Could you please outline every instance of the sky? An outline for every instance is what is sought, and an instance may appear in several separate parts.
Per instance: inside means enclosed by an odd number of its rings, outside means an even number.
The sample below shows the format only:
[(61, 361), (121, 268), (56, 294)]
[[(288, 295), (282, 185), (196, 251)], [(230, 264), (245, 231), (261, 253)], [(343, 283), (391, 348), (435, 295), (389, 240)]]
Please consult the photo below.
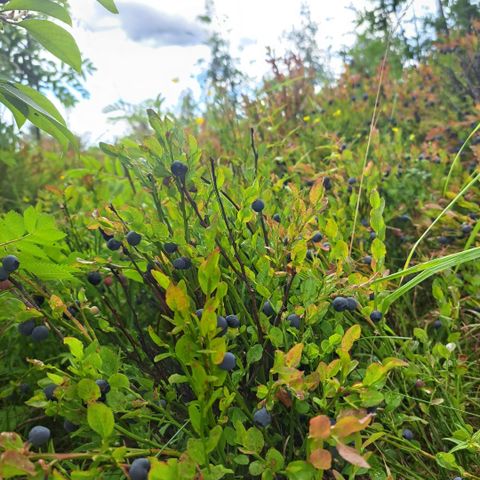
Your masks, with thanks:
[[(91, 98), (81, 100), (72, 110), (65, 113), (70, 128), (88, 142), (111, 141), (125, 131), (125, 125), (109, 123), (103, 109), (121, 99), (131, 103), (138, 103), (161, 94), (167, 106), (172, 108), (177, 105), (182, 92), (189, 88), (198, 96), (199, 92), (198, 76), (203, 72), (198, 60), (208, 59), (209, 51), (205, 43), (209, 33), (196, 18), (204, 13), (204, 0), (180, 0), (174, 1), (154, 0), (117, 0), (120, 15), (114, 15), (105, 10), (94, 0), (71, 0), (72, 12), (75, 22), (72, 32), (83, 54), (92, 61), (97, 70), (85, 82)], [(217, 24), (231, 42), (232, 54), (240, 59), (241, 69), (255, 80), (261, 79), (268, 67), (265, 61), (267, 45), (281, 51), (280, 38), (284, 32), (299, 24), (301, 0), (215, 0)], [(319, 24), (318, 43), (323, 50), (329, 47), (335, 52), (353, 42), (355, 13), (350, 6), (361, 9), (368, 0), (308, 0), (313, 20)], [(429, 4), (434, 0), (414, 0), (415, 4)]]

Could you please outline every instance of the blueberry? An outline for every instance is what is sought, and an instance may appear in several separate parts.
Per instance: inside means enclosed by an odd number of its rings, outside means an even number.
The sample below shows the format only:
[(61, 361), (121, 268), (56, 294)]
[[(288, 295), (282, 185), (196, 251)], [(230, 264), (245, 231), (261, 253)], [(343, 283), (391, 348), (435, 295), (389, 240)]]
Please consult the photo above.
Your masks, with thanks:
[(44, 386), (43, 392), (47, 400), (52, 401), (56, 400), (56, 398), (54, 394), (55, 389), (56, 391), (57, 385), (55, 384), (50, 384), (45, 387)]
[(18, 332), (22, 335), (27, 336), (31, 336), (32, 332), (35, 327), (35, 321), (32, 319), (23, 322), (18, 325)]
[(160, 399), (159, 401), (158, 399), (158, 403), (161, 408), (166, 408), (167, 403), (165, 399)]
[(362, 99), (365, 101), (369, 99), (367, 98), (369, 98), (367, 93), (364, 93), (362, 97)]
[(186, 257), (180, 257), (172, 261), (172, 263), (174, 268), (178, 270), (187, 270), (192, 267), (192, 263), (190, 259)]
[(237, 315), (233, 314), (226, 316), (226, 320), (229, 327), (234, 328), (238, 328), (240, 325), (240, 321)]
[[(72, 316), (76, 316), (79, 312), (77, 308), (74, 306), (69, 306), (67, 309), (67, 310)], [(67, 316), (66, 318), (68, 318)]]
[(48, 336), (49, 334), (49, 330), (46, 326), (42, 325), (35, 327), (32, 331), (31, 336), (33, 341), (38, 342), (44, 341)]
[(316, 232), (312, 237), (312, 242), (317, 243), (321, 242), (322, 238), (323, 240), (323, 236), (320, 232)]
[(330, 177), (325, 177), (323, 181), (323, 186), (327, 191), (331, 189), (332, 187), (332, 183)]
[(356, 310), (358, 305), (357, 301), (353, 298), (351, 297), (347, 297), (346, 300), (347, 306), (347, 310), (351, 311), (355, 311)]
[(18, 258), (13, 255), (8, 255), (2, 259), (2, 265), (6, 272), (11, 273), (15, 271), (19, 268), (20, 264)]
[(473, 229), (472, 225), (468, 224), (462, 224), (461, 229), (462, 233), (466, 235), (470, 233)]
[(369, 300), (373, 301), (375, 298), (375, 293), (373, 292), (372, 291), (369, 295)]
[(34, 426), (29, 432), (28, 436), (28, 440), (33, 446), (38, 447), (47, 443), (50, 438), (51, 434), (50, 430), (46, 427), (42, 426)]
[(355, 184), (357, 180), (355, 177), (350, 177), (348, 180), (348, 184), (351, 185)]
[(290, 323), (291, 327), (298, 329), (300, 328), (300, 317), (296, 314), (294, 313), (289, 315), (288, 314), (287, 321)]
[(262, 407), (262, 408), (258, 410), (254, 413), (253, 420), (256, 425), (261, 427), (265, 427), (269, 425), (271, 422), (271, 416), (270, 414), (265, 407)]
[(100, 273), (97, 271), (92, 271), (94, 272), (89, 272), (87, 276), (87, 279), (89, 283), (95, 286), (99, 285), (102, 281), (102, 277)]
[(102, 395), (102, 396), (110, 392), (111, 388), (110, 384), (106, 380), (102, 379), (97, 379), (95, 382), (98, 386)]
[(150, 469), (150, 461), (146, 458), (138, 458), (133, 461), (129, 469), (129, 476), (131, 480), (148, 480), (148, 473)]
[(272, 217), (272, 219), (278, 223), (282, 222), (281, 221), (281, 218), (279, 214), (277, 213), (275, 213)]
[(19, 385), (19, 391), (21, 396), (25, 396), (29, 394), (30, 392), (30, 385), (26, 383), (23, 383)]
[(219, 365), (219, 368), (223, 370), (230, 371), (234, 369), (236, 365), (236, 359), (235, 355), (230, 352), (226, 352), (222, 361)]
[(433, 323), (433, 328), (438, 330), (439, 329), (442, 327), (442, 321), (437, 319)]
[(126, 236), (126, 239), (129, 245), (133, 246), (137, 246), (141, 241), (142, 240), (142, 236), (136, 232), (134, 231), (129, 231)]
[(348, 303), (346, 298), (340, 296), (335, 298), (332, 302), (332, 307), (333, 307), (335, 311), (340, 312), (346, 310), (348, 307)]
[(197, 309), (195, 313), (198, 318), (201, 319), (201, 318), (203, 314), (203, 309)]
[(0, 281), (3, 281), (8, 280), (9, 274), (4, 268), (3, 266), (0, 266)]
[(362, 226), (367, 227), (369, 226), (369, 223), (367, 219), (363, 218), (362, 217), (361, 222)]
[(454, 480), (464, 480), (463, 477), (460, 477), (458, 476), (453, 479)]
[(164, 249), (167, 254), (171, 254), (175, 253), (178, 249), (178, 245), (176, 243), (172, 242), (166, 242), (164, 245)]
[(105, 232), (102, 228), (99, 228), (99, 230), (104, 240), (107, 242), (114, 237), (112, 236), (114, 235), (110, 235)]
[(45, 297), (41, 295), (33, 295), (33, 298), (37, 306), (42, 306), (45, 300)]
[(252, 201), (251, 208), (257, 213), (258, 213), (262, 212), (265, 206), (264, 202), (260, 199), (256, 199), (253, 203)]
[(376, 323), (380, 321), (381, 320), (383, 316), (382, 312), (378, 311), (379, 310), (375, 310), (371, 312), (370, 317), (371, 320)]
[(322, 246), (328, 251), (330, 250), (330, 243), (328, 242), (324, 242)]
[(414, 438), (414, 433), (409, 429), (404, 429), (402, 433), (403, 438), (409, 441), (413, 440)]
[(119, 249), (122, 245), (122, 243), (114, 238), (112, 238), (107, 241), (107, 248), (113, 251), (115, 251)]
[(265, 301), (264, 305), (263, 303), (262, 311), (266, 316), (271, 317), (275, 315), (275, 311), (274, 311), (273, 307), (269, 301)]
[(375, 239), (377, 235), (376, 236), (376, 232), (372, 231), (369, 236), (370, 240), (374, 240)]
[(179, 161), (174, 161), (171, 166), (171, 171), (174, 176), (181, 178), (185, 178), (188, 168), (185, 164)]
[(63, 425), (64, 428), (67, 433), (71, 433), (75, 432), (78, 428), (78, 425), (73, 424), (72, 422), (67, 419), (65, 419)]
[(370, 255), (366, 255), (362, 260), (363, 263), (367, 265), (371, 265), (372, 261), (372, 257)]
[(220, 329), (219, 335), (222, 336), (226, 334), (228, 328), (228, 324), (226, 319), (222, 316), (217, 316), (217, 329)]
[(312, 249), (308, 249), (306, 253), (306, 258), (311, 261), (312, 261), (315, 255), (315, 253)]

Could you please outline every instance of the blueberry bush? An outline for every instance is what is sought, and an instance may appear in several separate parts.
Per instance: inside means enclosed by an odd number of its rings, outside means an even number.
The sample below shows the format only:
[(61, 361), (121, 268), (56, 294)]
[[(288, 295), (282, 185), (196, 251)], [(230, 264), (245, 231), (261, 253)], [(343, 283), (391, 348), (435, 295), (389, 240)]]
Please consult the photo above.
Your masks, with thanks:
[[(455, 94), (442, 79), (435, 51), (430, 62), (406, 69), (398, 80), (385, 62), (374, 76), (362, 76), (347, 67), (336, 83), (317, 92), (298, 59), (274, 68), (274, 75), (243, 106), (210, 104), (201, 118), (180, 119), (148, 110), (150, 134), (83, 151), (46, 185), (36, 186), (35, 202), (22, 201), (0, 215), (0, 478), (175, 480), (182, 479), (261, 478), (265, 480), (480, 478), (478, 327), (480, 300), (479, 105), (470, 101), (453, 111), (448, 104)], [(442, 48), (479, 49), (469, 42), (460, 44), (453, 33)], [(16, 155), (30, 156), (28, 148)]]

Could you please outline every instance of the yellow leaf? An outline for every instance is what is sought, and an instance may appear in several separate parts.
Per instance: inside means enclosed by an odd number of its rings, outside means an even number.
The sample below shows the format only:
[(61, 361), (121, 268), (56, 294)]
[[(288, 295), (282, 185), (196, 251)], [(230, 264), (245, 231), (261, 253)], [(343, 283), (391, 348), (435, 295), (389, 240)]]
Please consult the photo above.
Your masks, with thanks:
[(163, 273), (157, 270), (154, 269), (150, 271), (152, 275), (160, 286), (166, 290), (170, 283), (170, 280), (168, 276), (167, 276)]
[(344, 417), (338, 420), (338, 421), (332, 429), (332, 433), (338, 436), (338, 437), (343, 438), (360, 431), (367, 427), (371, 420), (371, 416), (369, 415), (361, 419), (351, 416)]
[(345, 352), (349, 352), (353, 345), (355, 341), (359, 339), (361, 334), (361, 329), (360, 325), (353, 325), (353, 326), (349, 328), (342, 338), (341, 347)]
[(297, 367), (300, 363), (302, 352), (304, 347), (303, 343), (300, 343), (291, 348), (285, 357), (285, 364), (289, 367)]
[(185, 291), (178, 285), (176, 285), (172, 282), (168, 287), (166, 291), (166, 300), (167, 304), (173, 311), (177, 311), (182, 313), (189, 311), (189, 299)]

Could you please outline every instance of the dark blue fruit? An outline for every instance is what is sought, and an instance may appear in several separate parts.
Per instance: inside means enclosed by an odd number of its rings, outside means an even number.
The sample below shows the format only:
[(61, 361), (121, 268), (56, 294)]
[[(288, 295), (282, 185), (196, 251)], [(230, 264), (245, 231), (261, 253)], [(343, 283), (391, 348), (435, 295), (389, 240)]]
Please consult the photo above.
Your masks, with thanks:
[(254, 413), (253, 420), (255, 424), (261, 427), (265, 427), (269, 425), (271, 422), (271, 416), (270, 414), (265, 407), (262, 407), (262, 408), (258, 410)]
[(355, 184), (357, 180), (355, 177), (350, 177), (348, 180), (348, 184), (351, 185)]
[(141, 235), (134, 231), (129, 231), (126, 236), (126, 239), (129, 245), (133, 246), (137, 246), (141, 241), (142, 237)]
[(287, 320), (290, 324), (291, 327), (298, 329), (300, 328), (300, 318), (297, 314), (293, 313), (293, 314), (288, 315)]
[(107, 248), (113, 251), (115, 251), (119, 249), (122, 245), (122, 243), (114, 238), (112, 238), (107, 241)]
[(433, 323), (433, 328), (438, 330), (439, 329), (442, 327), (442, 321), (440, 320), (435, 320)]
[(20, 265), (18, 258), (13, 255), (8, 255), (2, 259), (2, 265), (6, 272), (11, 273), (18, 269)]
[(228, 324), (226, 319), (222, 316), (217, 316), (217, 329), (220, 329), (220, 331), (219, 335), (222, 336), (226, 334), (228, 328)]
[(172, 263), (175, 269), (180, 270), (187, 270), (192, 267), (192, 263), (190, 259), (186, 257), (180, 257), (176, 259), (172, 261)]
[(113, 236), (113, 235), (108, 234), (101, 228), (99, 228), (99, 230), (103, 238), (106, 242), (114, 237)]
[(174, 161), (171, 166), (171, 171), (173, 175), (180, 178), (184, 178), (185, 177), (188, 170), (188, 166), (183, 163), (179, 161)]
[(219, 365), (219, 368), (223, 370), (230, 371), (234, 369), (236, 365), (236, 359), (235, 355), (230, 352), (226, 352), (222, 361)]
[(332, 183), (330, 177), (325, 177), (323, 181), (323, 186), (325, 189), (326, 190), (330, 190), (332, 187)]
[(31, 335), (33, 330), (35, 327), (35, 321), (32, 319), (23, 322), (18, 325), (18, 332), (22, 335), (27, 336)]
[(252, 201), (251, 207), (256, 213), (260, 213), (264, 209), (265, 205), (262, 199), (256, 199), (253, 203)]
[(340, 312), (346, 310), (348, 307), (348, 303), (346, 298), (340, 296), (335, 298), (332, 302), (332, 307), (333, 307), (335, 311)]
[(102, 277), (100, 273), (97, 271), (92, 271), (94, 272), (89, 272), (87, 276), (87, 279), (89, 283), (95, 286), (99, 285), (102, 281)]
[(147, 480), (149, 471), (151, 467), (150, 462), (147, 458), (138, 458), (133, 461), (129, 469), (129, 476), (131, 480)]
[(312, 241), (315, 243), (319, 243), (323, 239), (323, 235), (319, 232), (316, 232), (312, 237)]
[(347, 310), (351, 311), (355, 311), (356, 310), (358, 305), (357, 301), (353, 298), (352, 297), (348, 297), (346, 298), (347, 306)]
[(374, 322), (378, 322), (382, 319), (383, 315), (382, 312), (381, 312), (377, 310), (373, 310), (370, 315), (370, 319)]
[(195, 313), (198, 318), (201, 319), (203, 313), (203, 309), (198, 309)]
[(111, 387), (107, 380), (101, 379), (97, 379), (95, 382), (98, 386), (102, 395), (104, 395), (111, 391)]
[(271, 317), (275, 315), (275, 312), (270, 302), (268, 301), (267, 301), (263, 304), (262, 311), (266, 316)]
[(64, 428), (67, 433), (71, 433), (75, 432), (78, 428), (78, 425), (73, 424), (72, 422), (67, 419), (65, 419), (63, 425)]
[(29, 432), (28, 436), (28, 440), (33, 446), (37, 447), (43, 445), (49, 441), (51, 434), (50, 430), (46, 427), (42, 426), (34, 426)]
[(414, 438), (414, 433), (409, 429), (404, 429), (402, 433), (403, 438), (409, 441), (413, 440)]
[(8, 279), (9, 275), (9, 273), (5, 270), (3, 266), (0, 266), (0, 281), (4, 281)]
[(281, 219), (280, 215), (277, 213), (275, 213), (272, 217), (272, 219), (278, 223), (280, 223)]
[(31, 337), (33, 341), (38, 342), (44, 341), (48, 336), (49, 334), (49, 330), (46, 326), (42, 325), (36, 327), (32, 330)]
[(374, 240), (376, 237), (377, 236), (375, 232), (373, 231), (371, 231), (369, 236), (370, 240)]
[(371, 265), (372, 261), (372, 257), (370, 255), (366, 255), (368, 256), (365, 256), (362, 260), (363, 263), (367, 265)]
[(234, 328), (238, 328), (240, 325), (240, 321), (237, 315), (233, 314), (226, 316), (226, 320), (229, 327)]
[(172, 242), (166, 242), (164, 245), (164, 249), (167, 254), (171, 254), (175, 253), (178, 249), (178, 245), (176, 243)]
[(472, 225), (468, 224), (462, 224), (461, 229), (462, 233), (466, 235), (470, 233), (473, 229)]
[(56, 398), (54, 395), (54, 391), (56, 390), (57, 386), (56, 384), (50, 384), (45, 387), (44, 386), (43, 392), (47, 400), (52, 401), (56, 400)]
[(25, 396), (29, 394), (31, 389), (29, 384), (25, 383), (23, 383), (19, 385), (19, 391), (21, 396)]

